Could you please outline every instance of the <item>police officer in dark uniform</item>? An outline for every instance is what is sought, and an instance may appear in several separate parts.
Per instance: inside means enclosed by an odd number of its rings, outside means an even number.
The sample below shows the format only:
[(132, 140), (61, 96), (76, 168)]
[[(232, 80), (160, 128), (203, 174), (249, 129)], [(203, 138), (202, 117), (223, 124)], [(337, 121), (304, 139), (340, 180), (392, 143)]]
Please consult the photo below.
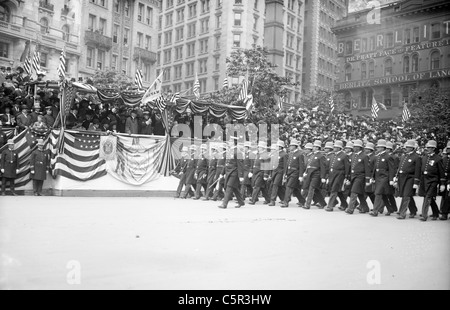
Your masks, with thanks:
[[(394, 161), (393, 157), (389, 155), (386, 151), (386, 140), (380, 139), (377, 144), (377, 153), (375, 157), (376, 161), (375, 162), (374, 169), (372, 175), (372, 179), (375, 186), (374, 192), (375, 196), (375, 200), (373, 210), (369, 215), (376, 217), (383, 207), (385, 203), (386, 197), (391, 191), (390, 186), (394, 186), (394, 177), (396, 172), (394, 166)], [(388, 216), (396, 211), (389, 205), (386, 205), (388, 211), (386, 215)]]
[(295, 139), (290, 142), (290, 150), (287, 162), (287, 168), (284, 177), (284, 181), (286, 188), (284, 200), (281, 204), (281, 208), (287, 208), (291, 199), (291, 195), (293, 194), (297, 197), (300, 208), (304, 206), (305, 200), (301, 194), (300, 187), (300, 182), (303, 182), (303, 174), (305, 170), (305, 161), (304, 156), (299, 148), (299, 142)]
[[(328, 182), (329, 178), (330, 170), (330, 162), (332, 158), (334, 155), (334, 146), (333, 142), (329, 141), (325, 143), (324, 150), (324, 155), (326, 160), (325, 165), (326, 172), (325, 179), (328, 181), (324, 184), (322, 184), (321, 191), (322, 197), (326, 197), (330, 195), (330, 190)], [(333, 203), (337, 204), (337, 200)]]
[(38, 148), (31, 154), (30, 161), (31, 175), (33, 182), (33, 188), (35, 196), (41, 196), (42, 192), (43, 184), (47, 177), (47, 172), (50, 168), (50, 157), (48, 153), (44, 149), (44, 141), (40, 139), (37, 144)]
[(446, 147), (443, 151), (443, 161), (444, 173), (446, 180), (446, 186), (445, 190), (442, 194), (442, 198), (440, 207), (441, 213), (440, 220), (447, 220), (450, 207), (450, 143), (449, 141)]
[(366, 154), (369, 158), (369, 162), (370, 178), (369, 183), (366, 185), (365, 190), (365, 199), (370, 198), (373, 206), (375, 203), (374, 184), (373, 173), (376, 160), (375, 151), (375, 146), (372, 142), (367, 142), (364, 148), (364, 150)]
[(401, 157), (396, 177), (394, 179), (394, 185), (398, 190), (398, 196), (403, 198), (402, 199), (397, 219), (402, 220), (406, 218), (406, 212), (408, 208), (410, 212), (410, 218), (414, 218), (417, 213), (417, 208), (413, 207), (416, 205), (409, 202), (414, 199), (414, 196), (419, 186), (421, 170), (421, 159), (415, 151), (415, 140), (410, 140), (405, 143), (406, 153)]
[(200, 199), (202, 194), (201, 191), (202, 186), (206, 195), (207, 187), (208, 165), (208, 161), (206, 157), (207, 147), (205, 144), (202, 144), (200, 150), (200, 156), (197, 160), (196, 165), (195, 178), (197, 182), (196, 184), (196, 188), (194, 200), (198, 200)]
[[(387, 154), (393, 158), (394, 164), (394, 171), (398, 171), (399, 163), (400, 159), (398, 155), (393, 152), (394, 150), (394, 145), (392, 142), (388, 141), (386, 143), (386, 150)], [(386, 205), (390, 205), (391, 209), (393, 209), (397, 213), (398, 209), (395, 197), (395, 189), (393, 186), (389, 186), (390, 190), (388, 195), (386, 195), (385, 203)]]
[(274, 158), (272, 158), (272, 164), (277, 164), (272, 171), (271, 176), (272, 183), (272, 187), (270, 197), (270, 202), (269, 206), (274, 206), (278, 195), (281, 201), (285, 200), (284, 176), (286, 175), (288, 160), (288, 155), (284, 150), (285, 144), (283, 140), (279, 140), (276, 145), (278, 148), (278, 150), (274, 152)]
[(261, 140), (258, 144), (258, 153), (256, 158), (254, 161), (252, 171), (249, 176), (252, 180), (253, 191), (251, 199), (249, 203), (251, 205), (255, 205), (257, 201), (259, 193), (261, 192), (265, 200), (265, 204), (270, 204), (270, 198), (267, 192), (266, 187), (266, 182), (269, 178), (268, 167), (269, 162), (268, 161), (267, 144)]
[(217, 161), (218, 161), (216, 157), (217, 151), (217, 146), (215, 145), (210, 145), (210, 150), (211, 150), (208, 162), (207, 188), (205, 194), (204, 201), (209, 201), (213, 195), (214, 185), (215, 180), (216, 182), (215, 175), (216, 177)]
[(313, 145), (313, 150), (312, 154), (308, 157), (305, 171), (303, 176), (304, 178), (304, 184), (306, 200), (305, 206), (302, 208), (306, 209), (310, 209), (313, 198), (315, 196), (320, 206), (319, 208), (323, 209), (327, 206), (324, 198), (320, 191), (321, 185), (326, 183), (326, 160), (324, 156), (320, 150), (322, 146), (322, 141), (316, 140)]
[(351, 192), (349, 205), (345, 212), (352, 215), (356, 207), (357, 198), (359, 199), (361, 207), (360, 213), (365, 213), (370, 212), (366, 200), (365, 193), (365, 189), (366, 185), (370, 184), (371, 172), (369, 165), (369, 158), (363, 151), (363, 144), (361, 140), (356, 140), (353, 142), (354, 146), (354, 151), (353, 155), (351, 159), (351, 177), (350, 182)]
[(439, 216), (439, 210), (435, 201), (438, 193), (438, 186), (440, 183), (440, 191), (442, 192), (445, 190), (446, 180), (444, 172), (443, 162), (441, 157), (435, 153), (437, 146), (436, 141), (430, 140), (426, 145), (426, 154), (422, 158), (421, 170), (422, 172), (419, 193), (420, 196), (424, 197), (422, 209), (422, 213), (420, 217), (420, 221), (427, 221), (429, 208), (431, 204), (433, 215), (431, 220), (437, 220)]
[(0, 121), (0, 149), (7, 144), (7, 140), (8, 140), (6, 135), (3, 131), (2, 129), (3, 129), (2, 123)]
[(252, 152), (251, 149), (251, 142), (247, 141), (244, 145), (244, 155), (243, 166), (244, 180), (241, 185), (241, 194), (244, 201), (247, 197), (247, 195), (252, 195), (253, 188), (252, 187), (252, 181), (250, 177), (249, 179), (249, 174), (253, 171), (251, 171), (253, 166), (254, 160), (256, 156), (256, 152)]
[(220, 148), (220, 151), (216, 154), (217, 162), (215, 180), (219, 180), (216, 185), (216, 188), (214, 192), (212, 200), (214, 201), (221, 200), (222, 200), (225, 194), (224, 193), (224, 178), (220, 178), (221, 175), (225, 166), (226, 160), (226, 153), (227, 147), (226, 143), (223, 143)]
[(351, 194), (350, 190), (351, 190), (350, 182), (351, 176), (351, 167), (352, 161), (351, 163), (353, 152), (353, 148), (354, 146), (352, 141), (347, 141), (344, 150), (348, 158), (349, 166), (350, 171), (348, 177), (349, 178), (344, 181), (344, 190), (342, 193), (342, 197), (341, 204), (338, 209), (342, 211), (345, 211), (348, 207), (347, 198), (349, 198)]
[(11, 138), (7, 143), (8, 145), (8, 149), (6, 149), (1, 153), (0, 164), (0, 171), (2, 175), (2, 195), (5, 196), (6, 187), (6, 183), (9, 182), (11, 191), (13, 196), (18, 196), (15, 192), (15, 179), (17, 178), (18, 170), (18, 153), (14, 149), (14, 142)]
[(182, 199), (187, 199), (188, 196), (192, 189), (196, 184), (195, 174), (197, 161), (196, 158), (196, 147), (195, 145), (191, 145), (190, 149), (191, 153), (188, 162), (186, 166), (186, 179), (185, 192), (183, 196), (182, 195)]
[(347, 208), (347, 204), (346, 199), (343, 194), (344, 188), (344, 182), (350, 179), (350, 163), (348, 159), (348, 155), (343, 151), (343, 141), (336, 141), (334, 145), (334, 154), (330, 157), (329, 168), (329, 174), (327, 179), (330, 192), (330, 197), (329, 201), (328, 206), (325, 210), (329, 212), (333, 211), (337, 197), (340, 199), (342, 208), (345, 210)]
[(179, 184), (177, 188), (176, 194), (174, 198), (180, 198), (184, 185), (185, 187), (186, 179), (186, 173), (187, 164), (189, 160), (188, 156), (189, 148), (187, 147), (183, 147), (181, 155), (181, 158), (177, 166), (171, 174), (172, 175), (173, 175), (179, 179)]
[(221, 178), (224, 179), (225, 195), (223, 202), (219, 207), (219, 208), (223, 209), (227, 208), (229, 201), (233, 200), (233, 194), (236, 198), (238, 203), (235, 208), (240, 208), (245, 205), (245, 203), (240, 193), (240, 184), (243, 180), (243, 160), (239, 158), (237, 153), (238, 151), (233, 138), (229, 143), (226, 156), (225, 166), (222, 171)]

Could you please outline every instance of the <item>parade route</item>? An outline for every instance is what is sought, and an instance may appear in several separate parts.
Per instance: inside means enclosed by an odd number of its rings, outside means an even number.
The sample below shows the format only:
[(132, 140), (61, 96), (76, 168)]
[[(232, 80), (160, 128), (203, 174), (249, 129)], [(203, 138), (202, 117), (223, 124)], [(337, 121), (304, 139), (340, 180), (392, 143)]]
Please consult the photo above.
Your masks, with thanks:
[[(0, 197), (0, 289), (48, 289), (69, 290), (102, 289), (195, 290), (243, 290), (376, 289), (450, 289), (450, 266), (447, 261), (450, 250), (450, 221), (422, 222), (417, 219), (399, 221), (393, 216), (348, 215), (336, 209), (332, 214), (316, 208), (304, 210), (291, 204), (290, 208), (271, 207), (260, 204), (235, 209), (232, 202), (226, 210), (216, 208), (220, 203), (166, 198), (107, 198), (11, 197)], [(415, 198), (420, 211), (422, 199)]]

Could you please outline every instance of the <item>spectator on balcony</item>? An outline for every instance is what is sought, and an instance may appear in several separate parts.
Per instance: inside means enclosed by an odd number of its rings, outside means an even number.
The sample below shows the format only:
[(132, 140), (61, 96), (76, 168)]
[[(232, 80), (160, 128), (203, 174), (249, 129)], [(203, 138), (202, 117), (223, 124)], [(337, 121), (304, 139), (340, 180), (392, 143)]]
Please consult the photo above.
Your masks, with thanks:
[(125, 133), (130, 134), (139, 134), (139, 123), (137, 117), (137, 113), (134, 109), (132, 112), (131, 110), (131, 116), (127, 118), (125, 126)]
[(140, 134), (145, 135), (152, 135), (153, 133), (152, 122), (149, 111), (145, 111), (143, 120), (141, 121), (140, 128)]

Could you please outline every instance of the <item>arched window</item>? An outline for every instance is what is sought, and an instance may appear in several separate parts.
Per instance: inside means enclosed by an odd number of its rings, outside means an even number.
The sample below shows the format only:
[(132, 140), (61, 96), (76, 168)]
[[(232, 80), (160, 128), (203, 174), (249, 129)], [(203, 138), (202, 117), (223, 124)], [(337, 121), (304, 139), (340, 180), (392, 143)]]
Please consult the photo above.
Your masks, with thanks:
[(369, 62), (369, 78), (373, 78), (375, 75), (374, 69), (375, 67), (374, 61), (373, 60)]
[(346, 92), (344, 96), (345, 101), (345, 105), (346, 109), (350, 110), (352, 107), (352, 97), (350, 92)]
[(70, 40), (70, 29), (68, 25), (64, 25), (62, 28), (62, 34), (63, 40), (69, 42)]
[(345, 81), (351, 81), (352, 77), (351, 79), (352, 72), (351, 74), (352, 70), (352, 66), (349, 64), (348, 63), (345, 67)]
[(6, 22), (9, 23), (10, 19), (10, 15), (11, 15), (10, 11), (8, 7), (4, 5), (0, 5), (0, 21)]
[(409, 73), (410, 71), (410, 58), (409, 56), (405, 56), (403, 59), (403, 72), (405, 73)]
[(348, 41), (347, 43), (346, 41), (346, 55), (351, 55), (353, 52), (353, 43), (352, 41)]
[(440, 56), (441, 56), (439, 51), (433, 51), (430, 56), (431, 62), (431, 67), (430, 65), (431, 70), (438, 69), (440, 68)]
[(386, 107), (390, 107), (392, 104), (392, 91), (390, 87), (386, 87), (384, 91), (384, 104)]
[(365, 90), (364, 89), (361, 93), (361, 106), (359, 107), (363, 108), (367, 108), (367, 94)]
[(49, 32), (48, 30), (49, 30), (48, 24), (49, 24), (47, 19), (45, 18), (41, 18), (40, 23), (40, 32), (43, 34), (45, 34)]
[(384, 65), (384, 74), (385, 76), (389, 76), (392, 75), (393, 71), (392, 73), (392, 60), (393, 59), (389, 58), (385, 60)]
[(367, 65), (364, 61), (361, 65), (361, 79), (367, 79)]
[(418, 72), (419, 68), (419, 58), (418, 54), (414, 54), (412, 57), (412, 61), (411, 72)]

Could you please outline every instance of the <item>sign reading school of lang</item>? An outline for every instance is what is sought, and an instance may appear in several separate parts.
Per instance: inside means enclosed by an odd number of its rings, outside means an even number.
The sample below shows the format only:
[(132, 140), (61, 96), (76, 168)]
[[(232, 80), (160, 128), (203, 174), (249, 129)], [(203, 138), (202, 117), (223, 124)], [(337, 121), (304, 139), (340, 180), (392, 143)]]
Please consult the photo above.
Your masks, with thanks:
[(336, 84), (335, 89), (336, 91), (350, 89), (358, 88), (371, 87), (390, 84), (395, 83), (399, 83), (414, 82), (422, 80), (426, 80), (444, 78), (450, 78), (450, 69), (441, 69), (439, 70), (430, 71), (424, 72), (419, 72), (407, 74), (395, 75), (365, 80), (356, 81), (352, 82), (348, 82)]

